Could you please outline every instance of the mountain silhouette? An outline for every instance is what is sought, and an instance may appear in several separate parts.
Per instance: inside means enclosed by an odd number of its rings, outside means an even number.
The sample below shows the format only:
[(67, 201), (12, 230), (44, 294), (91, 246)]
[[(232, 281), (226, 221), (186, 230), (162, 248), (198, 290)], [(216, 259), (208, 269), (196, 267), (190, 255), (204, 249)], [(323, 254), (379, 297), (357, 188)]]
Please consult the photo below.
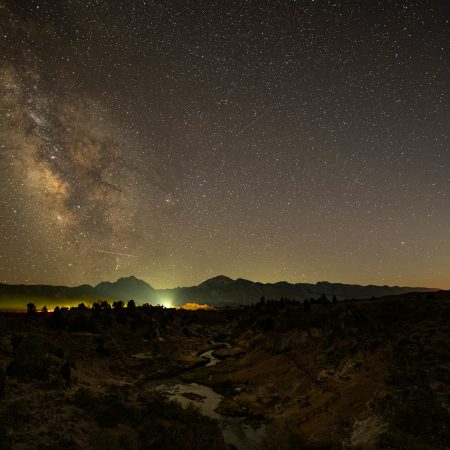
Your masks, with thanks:
[(179, 305), (188, 302), (207, 303), (212, 305), (221, 306), (257, 303), (262, 297), (276, 299), (283, 297), (300, 300), (319, 297), (325, 295), (331, 300), (334, 295), (338, 299), (353, 298), (357, 299), (401, 294), (409, 292), (429, 292), (434, 291), (438, 289), (418, 287), (378, 286), (372, 285), (366, 286), (324, 282), (319, 282), (315, 284), (303, 283), (290, 283), (283, 281), (272, 283), (261, 283), (239, 278), (235, 280), (223, 275), (219, 275), (203, 282), (196, 286), (177, 288), (173, 289), (157, 290), (158, 296), (171, 297), (174, 304)]
[(314, 298), (324, 295), (331, 299), (334, 295), (338, 299), (358, 299), (402, 294), (410, 292), (433, 292), (438, 290), (433, 288), (414, 287), (382, 286), (371, 285), (367, 286), (333, 283), (322, 281), (315, 284), (301, 283), (290, 283), (283, 281), (272, 283), (261, 283), (239, 278), (235, 280), (224, 275), (220, 275), (209, 279), (195, 286), (166, 289), (155, 289), (144, 281), (132, 276), (120, 278), (116, 282), (105, 281), (98, 284), (94, 287), (89, 285), (82, 285), (74, 287), (45, 285), (18, 285), (0, 284), (0, 309), (11, 308), (23, 308), (27, 302), (33, 302), (39, 305), (50, 304), (75, 305), (79, 302), (91, 303), (98, 300), (119, 300), (126, 301), (133, 299), (137, 304), (147, 303), (155, 305), (162, 303), (166, 304), (168, 300), (175, 306), (187, 303), (205, 303), (216, 306), (232, 306), (256, 303), (263, 297), (267, 299), (278, 299), (282, 297), (299, 300)]
[(211, 287), (209, 288), (218, 287), (222, 287), (227, 285), (231, 283), (233, 283), (234, 280), (228, 277), (223, 275), (220, 275), (215, 277), (208, 279), (203, 282), (199, 284), (199, 287)]
[(117, 299), (126, 300), (132, 299), (139, 303), (146, 303), (144, 302), (152, 303), (155, 299), (155, 290), (147, 283), (133, 276), (120, 278), (114, 282), (102, 282), (95, 286), (96, 291), (103, 296), (110, 297)]

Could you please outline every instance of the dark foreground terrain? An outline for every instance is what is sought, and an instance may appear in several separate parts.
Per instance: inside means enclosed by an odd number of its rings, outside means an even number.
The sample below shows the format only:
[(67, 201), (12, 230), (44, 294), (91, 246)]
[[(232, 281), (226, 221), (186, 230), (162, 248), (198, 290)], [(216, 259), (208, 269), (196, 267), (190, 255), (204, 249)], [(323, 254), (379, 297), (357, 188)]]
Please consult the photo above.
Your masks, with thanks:
[(224, 449), (228, 448), (285, 449), (311, 448), (316, 449), (450, 449), (450, 293), (412, 294), (377, 299), (329, 302), (324, 298), (303, 304), (286, 299), (274, 301), (264, 300), (255, 305), (232, 309), (187, 311), (147, 306), (97, 304), (93, 308), (79, 307), (52, 312), (4, 313), (0, 315), (0, 449)]

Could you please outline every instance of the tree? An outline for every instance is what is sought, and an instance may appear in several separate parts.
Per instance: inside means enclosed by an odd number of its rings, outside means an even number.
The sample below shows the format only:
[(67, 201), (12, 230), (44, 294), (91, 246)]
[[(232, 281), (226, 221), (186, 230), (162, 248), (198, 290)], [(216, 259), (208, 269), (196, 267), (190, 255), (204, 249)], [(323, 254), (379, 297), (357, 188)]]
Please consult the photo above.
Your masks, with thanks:
[(128, 301), (127, 306), (127, 307), (130, 312), (135, 310), (136, 309), (136, 305), (134, 299), (133, 301), (132, 299)]
[(101, 304), (101, 308), (105, 310), (109, 310), (111, 308), (110, 304), (106, 301), (102, 301)]
[[(127, 307), (126, 311), (129, 318), (136, 319), (138, 316), (136, 305), (134, 300), (130, 299), (127, 303)], [(137, 325), (137, 323), (135, 319), (132, 324), (132, 327), (136, 327)]]
[(101, 308), (101, 305), (99, 301), (98, 302), (94, 302), (92, 305), (92, 309), (96, 312), (99, 312)]
[(122, 310), (124, 306), (124, 302), (122, 301), (114, 301), (113, 304), (113, 309), (116, 311), (120, 311)]
[(45, 315), (49, 314), (48, 313), (48, 310), (46, 306), (44, 305), (41, 310), (41, 313)]
[(36, 305), (35, 304), (30, 302), (30, 303), (27, 304), (27, 314), (32, 315), (36, 313), (37, 311)]
[(62, 329), (65, 327), (66, 323), (62, 312), (60, 307), (56, 306), (54, 309), (53, 313), (49, 316), (48, 320), (48, 324), (51, 328), (56, 329)]
[(305, 300), (303, 303), (303, 310), (306, 312), (310, 312), (311, 310), (311, 302), (309, 300)]

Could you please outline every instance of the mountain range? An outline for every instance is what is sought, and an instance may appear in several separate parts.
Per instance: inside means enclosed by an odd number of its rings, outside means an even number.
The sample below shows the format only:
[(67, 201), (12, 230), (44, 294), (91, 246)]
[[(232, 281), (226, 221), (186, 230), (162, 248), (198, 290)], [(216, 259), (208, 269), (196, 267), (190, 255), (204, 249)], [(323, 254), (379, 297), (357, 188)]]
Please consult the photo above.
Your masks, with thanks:
[(5, 309), (22, 307), (28, 302), (33, 302), (38, 305), (74, 305), (82, 302), (91, 303), (97, 300), (127, 300), (134, 299), (137, 304), (147, 303), (155, 305), (160, 304), (177, 306), (187, 303), (205, 303), (217, 306), (227, 306), (256, 303), (262, 297), (269, 299), (278, 299), (282, 297), (300, 300), (319, 297), (324, 295), (331, 299), (334, 295), (338, 299), (353, 298), (357, 299), (402, 294), (409, 292), (433, 292), (438, 290), (433, 288), (415, 287), (381, 286), (371, 285), (367, 286), (333, 283), (323, 281), (315, 284), (303, 283), (290, 283), (283, 281), (272, 283), (261, 283), (239, 278), (234, 279), (221, 275), (205, 281), (196, 286), (157, 290), (144, 281), (132, 276), (121, 278), (114, 282), (104, 281), (95, 286), (83, 285), (74, 287), (45, 285), (24, 285), (0, 284), (0, 309)]

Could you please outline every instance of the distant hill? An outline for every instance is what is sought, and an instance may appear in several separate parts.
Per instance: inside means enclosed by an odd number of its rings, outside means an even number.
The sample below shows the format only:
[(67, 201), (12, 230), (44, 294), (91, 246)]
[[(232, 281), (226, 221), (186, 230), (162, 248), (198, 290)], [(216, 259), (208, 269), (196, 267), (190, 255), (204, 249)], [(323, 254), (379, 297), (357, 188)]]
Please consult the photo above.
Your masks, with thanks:
[(145, 282), (134, 277), (119, 278), (116, 282), (101, 282), (96, 286), (84, 285), (73, 287), (45, 285), (16, 285), (0, 284), (0, 309), (11, 309), (24, 308), (27, 302), (32, 302), (41, 307), (44, 305), (51, 307), (58, 305), (73, 306), (82, 302), (90, 304), (98, 300), (121, 300), (126, 301), (133, 299), (138, 303), (157, 303), (157, 298), (154, 289)]
[(97, 300), (121, 300), (126, 301), (133, 299), (139, 304), (145, 303), (156, 304), (160, 303), (178, 305), (189, 303), (198, 303), (221, 306), (257, 303), (263, 296), (268, 299), (278, 299), (282, 297), (300, 300), (319, 297), (325, 295), (331, 299), (334, 295), (339, 299), (353, 298), (357, 299), (402, 294), (410, 292), (432, 292), (438, 290), (432, 288), (414, 287), (366, 286), (324, 282), (319, 282), (315, 284), (301, 283), (294, 284), (283, 281), (275, 283), (261, 283), (239, 278), (234, 280), (228, 277), (221, 275), (205, 281), (196, 286), (157, 290), (145, 282), (133, 276), (121, 278), (114, 282), (104, 281), (95, 286), (83, 285), (75, 287), (44, 285), (16, 285), (0, 284), (0, 309), (22, 308), (29, 302), (33, 302), (40, 307), (45, 304), (49, 307), (56, 305), (76, 305), (81, 302), (92, 303)]
[(0, 298), (10, 297), (14, 298), (16, 297), (20, 298), (27, 297), (65, 299), (86, 298), (91, 298), (99, 294), (91, 285), (82, 285), (75, 287), (44, 285), (17, 285), (1, 284), (0, 282)]

